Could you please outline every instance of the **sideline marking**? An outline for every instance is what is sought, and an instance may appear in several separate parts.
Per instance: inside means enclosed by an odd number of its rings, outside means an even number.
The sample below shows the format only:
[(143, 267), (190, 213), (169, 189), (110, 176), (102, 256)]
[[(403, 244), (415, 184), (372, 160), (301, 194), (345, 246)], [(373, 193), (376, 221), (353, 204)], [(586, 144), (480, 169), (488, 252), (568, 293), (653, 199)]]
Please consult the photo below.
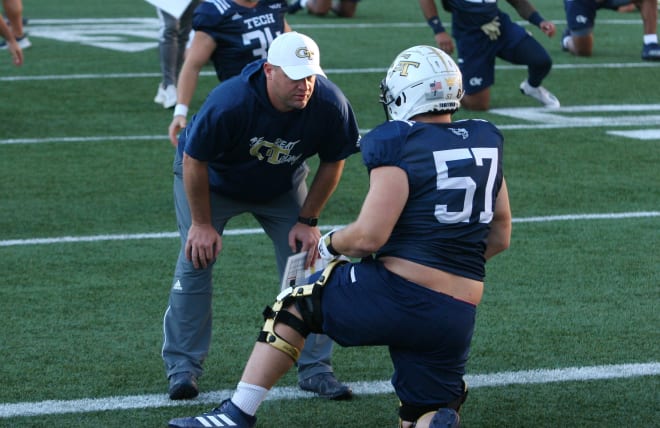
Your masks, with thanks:
[[(156, 17), (150, 18), (121, 18), (95, 19), (91, 18), (75, 19), (30, 19), (29, 30), (31, 36), (71, 43), (75, 43), (105, 49), (123, 52), (138, 52), (157, 48), (159, 22)], [(414, 22), (348, 23), (325, 23), (297, 24), (293, 25), (295, 29), (364, 29), (387, 28), (426, 28), (426, 23), (421, 19)], [(631, 19), (613, 19), (609, 20), (599, 20), (599, 25), (639, 25), (639, 20)], [(531, 24), (524, 21), (517, 21), (519, 25), (527, 26)], [(563, 24), (565, 21), (555, 21), (556, 24)]]
[(164, 135), (152, 135), (130, 136), (107, 136), (85, 137), (63, 137), (41, 138), (21, 138), (0, 140), (0, 145), (25, 144), (54, 143), (90, 142), (124, 141), (141, 140), (169, 140), (168, 135), (162, 134)]
[[(155, 394), (72, 400), (50, 400), (38, 402), (31, 402), (0, 404), (0, 418), (47, 415), (67, 413), (75, 413), (165, 407), (178, 407), (205, 404), (216, 404), (225, 399), (231, 397), (233, 390), (221, 390), (200, 394), (195, 400), (170, 400), (166, 394)], [(660, 375), (660, 362), (655, 362), (643, 363), (595, 366), (587, 367), (572, 367), (560, 369), (541, 369), (513, 372), (512, 371), (487, 374), (466, 375), (465, 380), (470, 388), (494, 387), (518, 384), (541, 384), (559, 382), (630, 378), (635, 377)], [(348, 383), (356, 395), (373, 395), (393, 393), (393, 388), (388, 380), (380, 381)], [(315, 394), (303, 391), (296, 387), (273, 387), (265, 400), (290, 400), (316, 397)]]
[(641, 130), (617, 131), (607, 131), (607, 134), (612, 135), (625, 137), (633, 139), (644, 140), (660, 140), (660, 129), (645, 129)]
[[(501, 130), (524, 130), (570, 128), (637, 126), (656, 126), (660, 123), (660, 104), (628, 104), (624, 105), (584, 105), (563, 107), (559, 109), (549, 109), (541, 107), (504, 108), (490, 109), (490, 113), (536, 123), (529, 123), (502, 125), (496, 125)], [(30, 138), (0, 139), (0, 145), (26, 144), (96, 142), (143, 140), (152, 141), (160, 140), (169, 141), (169, 136), (162, 135), (109, 136)], [(645, 129), (632, 131), (608, 131), (609, 134), (645, 140), (660, 139), (660, 130)], [(371, 129), (360, 129), (359, 131), (363, 136)], [(659, 114), (645, 114), (648, 112), (658, 112)], [(587, 117), (586, 113), (597, 113)], [(617, 113), (616, 116), (607, 113)], [(597, 115), (604, 112), (603, 116)]]
[[(538, 122), (549, 127), (605, 127), (628, 126), (657, 126), (660, 121), (660, 114), (648, 114), (652, 113), (660, 113), (660, 104), (633, 104), (611, 105), (584, 105), (563, 107), (556, 109), (550, 109), (542, 107), (496, 108), (489, 111), (491, 113), (532, 122)], [(635, 114), (621, 114), (623, 113), (637, 113)]]
[[(18, 76), (0, 76), (0, 81), (30, 81), (53, 80), (107, 79), (146, 78), (153, 78), (162, 77), (161, 73), (153, 72), (146, 72), (142, 73), (75, 74), (63, 75)], [(638, 63), (586, 63), (554, 64), (552, 68), (556, 70), (563, 69), (567, 70), (584, 69), (595, 69), (612, 68), (616, 69), (627, 68), (639, 68), (660, 67), (657, 62), (640, 62)], [(370, 67), (366, 68), (324, 68), (325, 74), (361, 74), (378, 73), (383, 74), (388, 70), (382, 67)], [(495, 70), (517, 70), (526, 69), (526, 66), (507, 64), (499, 64), (495, 66)], [(215, 71), (201, 71), (199, 76), (216, 76)]]
[[(169, 238), (179, 238), (179, 232), (157, 232), (155, 233), (124, 234), (82, 236), (70, 236), (47, 238), (17, 239), (0, 241), (0, 247), (6, 247), (24, 245), (38, 245), (68, 243), (131, 240), (158, 239)], [(636, 218), (655, 217), (660, 216), (660, 211), (651, 211), (649, 212), (598, 213), (594, 214), (574, 214), (517, 218), (512, 219), (512, 223), (527, 223), (561, 221), (584, 220), (602, 220)], [(227, 229), (222, 233), (227, 236), (236, 235), (245, 235), (264, 234), (263, 228), (252, 228), (248, 229)], [(318, 227), (322, 230), (330, 230), (346, 226), (344, 225), (326, 225)]]

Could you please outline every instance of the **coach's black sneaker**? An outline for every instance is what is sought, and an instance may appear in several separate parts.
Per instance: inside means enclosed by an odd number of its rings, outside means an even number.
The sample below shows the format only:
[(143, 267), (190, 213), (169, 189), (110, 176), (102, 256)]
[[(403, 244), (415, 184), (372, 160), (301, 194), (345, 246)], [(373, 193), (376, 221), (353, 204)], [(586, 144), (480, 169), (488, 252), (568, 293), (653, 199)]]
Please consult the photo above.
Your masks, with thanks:
[(652, 43), (648, 44), (644, 44), (641, 56), (643, 60), (652, 61), (660, 61), (660, 45), (657, 43)]
[(352, 398), (352, 390), (348, 386), (341, 383), (336, 379), (333, 373), (321, 373), (299, 382), (299, 387), (303, 390), (316, 393), (321, 397), (332, 400), (346, 400)]
[(169, 377), (169, 395), (170, 399), (174, 400), (191, 399), (197, 397), (199, 393), (196, 376), (189, 372), (178, 372)]
[(169, 421), (168, 428), (197, 428), (220, 427), (251, 428), (255, 426), (257, 418), (249, 415), (240, 410), (229, 398), (220, 404), (221, 405), (211, 411), (195, 417), (178, 418)]
[(435, 414), (430, 423), (428, 428), (460, 428), (460, 419), (458, 414), (455, 410), (448, 408), (440, 408)]

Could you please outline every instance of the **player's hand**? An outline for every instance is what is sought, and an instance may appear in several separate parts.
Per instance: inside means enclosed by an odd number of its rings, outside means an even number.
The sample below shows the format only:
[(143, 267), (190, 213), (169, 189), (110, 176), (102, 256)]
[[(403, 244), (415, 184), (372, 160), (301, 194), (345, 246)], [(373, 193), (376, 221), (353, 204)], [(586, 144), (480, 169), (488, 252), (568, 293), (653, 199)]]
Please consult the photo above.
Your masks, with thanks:
[(450, 55), (454, 52), (454, 43), (452, 37), (446, 32), (442, 32), (435, 35), (436, 44), (439, 48), (445, 52)]
[(24, 59), (23, 52), (21, 48), (16, 41), (15, 39), (10, 42), (6, 42), (6, 45), (10, 54), (12, 57), (12, 61), (15, 66), (22, 66)]
[(326, 261), (331, 261), (335, 259), (341, 255), (332, 247), (332, 237), (337, 229), (335, 229), (322, 236), (318, 243), (318, 251), (321, 258)]
[(206, 268), (216, 259), (222, 248), (222, 238), (211, 224), (195, 224), (193, 223), (189, 229), (185, 249), (185, 257), (194, 264), (195, 269)]
[(288, 237), (289, 245), (293, 253), (300, 251), (307, 251), (307, 258), (305, 262), (305, 269), (310, 268), (318, 257), (317, 245), (321, 236), (320, 230), (316, 227), (297, 222), (290, 231)]
[(171, 144), (176, 148), (178, 144), (178, 135), (181, 130), (187, 125), (186, 116), (178, 115), (173, 117), (171, 124), (169, 126), (168, 133), (170, 140)]
[(493, 20), (481, 26), (481, 30), (488, 36), (491, 41), (494, 41), (498, 39), (501, 33), (500, 28), (499, 16), (496, 16)]
[(549, 21), (542, 21), (539, 25), (539, 27), (543, 33), (545, 33), (548, 37), (552, 37), (555, 33), (556, 32), (556, 28), (555, 24)]

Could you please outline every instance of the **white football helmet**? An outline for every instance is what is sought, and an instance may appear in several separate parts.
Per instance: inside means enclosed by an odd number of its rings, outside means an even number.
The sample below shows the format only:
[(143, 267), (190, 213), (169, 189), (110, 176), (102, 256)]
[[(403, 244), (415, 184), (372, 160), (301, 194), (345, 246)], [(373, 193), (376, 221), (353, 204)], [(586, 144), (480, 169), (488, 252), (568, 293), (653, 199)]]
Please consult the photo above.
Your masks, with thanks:
[(387, 71), (386, 75), (381, 84), (381, 101), (384, 105), (388, 119), (399, 120), (406, 120), (420, 113), (433, 112), (448, 112), (452, 113), (460, 107), (460, 101), (463, 95), (462, 75), (457, 65), (451, 57), (440, 49), (434, 47), (421, 45), (409, 48), (401, 52), (395, 59)]

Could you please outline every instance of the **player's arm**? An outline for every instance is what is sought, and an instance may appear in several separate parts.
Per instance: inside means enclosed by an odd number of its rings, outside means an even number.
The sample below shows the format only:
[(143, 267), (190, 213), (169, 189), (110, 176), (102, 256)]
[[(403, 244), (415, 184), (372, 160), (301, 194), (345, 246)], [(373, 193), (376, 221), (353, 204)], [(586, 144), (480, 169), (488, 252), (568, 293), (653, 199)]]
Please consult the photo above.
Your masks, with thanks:
[[(318, 218), (330, 197), (335, 190), (338, 184), (342, 174), (345, 162), (344, 160), (333, 162), (320, 162), (317, 171), (311, 184), (307, 196), (299, 213), (299, 217), (312, 218)], [(292, 251), (296, 253), (298, 242), (301, 246), (300, 251), (308, 251), (308, 255), (305, 267), (309, 267), (318, 257), (317, 245), (321, 235), (318, 227), (313, 227), (300, 223), (296, 223), (291, 230), (289, 234), (289, 245)]]
[(193, 97), (198, 81), (201, 70), (209, 60), (216, 47), (216, 43), (213, 38), (203, 31), (196, 31), (191, 45), (187, 52), (177, 83), (177, 103), (174, 111), (173, 118), (168, 131), (171, 143), (175, 146), (178, 144), (177, 134), (186, 126), (188, 109)]
[(282, 22), (284, 23), (283, 28), (283, 32), (288, 32), (292, 31), (292, 29), (286, 20), (286, 19)]
[(188, 260), (192, 261), (195, 268), (206, 268), (219, 254), (222, 244), (221, 238), (213, 226), (211, 218), (211, 208), (208, 169), (208, 163), (194, 158), (184, 152), (183, 159), (183, 178), (186, 195), (191, 215), (191, 223), (185, 248), (185, 253)]
[(331, 240), (332, 246), (336, 252), (350, 257), (361, 258), (372, 254), (382, 247), (388, 240), (404, 208), (409, 196), (409, 187), (407, 174), (403, 169), (393, 166), (382, 166), (371, 170), (369, 189), (356, 221), (333, 233)]
[(433, 31), (435, 40), (438, 47), (449, 54), (453, 54), (454, 46), (453, 40), (442, 24), (438, 15), (438, 11), (435, 0), (419, 0), (421, 10), (426, 21)]
[(484, 255), (487, 260), (499, 253), (505, 250), (509, 247), (512, 227), (512, 219), (506, 182), (504, 179), (495, 203), (495, 208), (492, 220), (490, 226), (490, 230), (486, 240), (486, 250)]
[(0, 19), (0, 34), (5, 40), (9, 51), (13, 59), (13, 63), (17, 66), (22, 65), (23, 61), (23, 54), (22, 50), (18, 44), (9, 26), (5, 23), (4, 19)]
[(550, 21), (545, 20), (531, 3), (527, 0), (507, 0), (522, 18), (539, 27), (544, 33), (550, 37), (552, 37), (556, 31), (555, 25)]

